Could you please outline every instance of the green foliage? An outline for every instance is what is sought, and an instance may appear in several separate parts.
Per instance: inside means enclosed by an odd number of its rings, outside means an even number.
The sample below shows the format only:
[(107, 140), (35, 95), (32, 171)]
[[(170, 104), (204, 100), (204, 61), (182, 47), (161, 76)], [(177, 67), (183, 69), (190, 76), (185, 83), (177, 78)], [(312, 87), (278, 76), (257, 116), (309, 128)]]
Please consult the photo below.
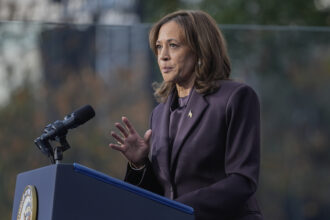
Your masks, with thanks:
[(153, 22), (157, 20), (164, 15), (180, 8), (182, 4), (177, 0), (166, 0), (168, 1), (163, 0), (159, 1), (147, 0), (142, 0), (140, 5), (141, 11), (141, 16), (142, 22)]
[(266, 0), (268, 1), (260, 0), (220, 0), (204, 0), (199, 3), (189, 3), (189, 1), (170, 0), (172, 1), (163, 0), (157, 1), (149, 0), (142, 1), (142, 18), (144, 22), (154, 22), (167, 13), (180, 9), (200, 9), (205, 11), (215, 18), (218, 23), (223, 24), (255, 24), (278, 25), (303, 25), (326, 26), (330, 26), (330, 9), (322, 11), (318, 11), (313, 0), (292, 0), (288, 1)]

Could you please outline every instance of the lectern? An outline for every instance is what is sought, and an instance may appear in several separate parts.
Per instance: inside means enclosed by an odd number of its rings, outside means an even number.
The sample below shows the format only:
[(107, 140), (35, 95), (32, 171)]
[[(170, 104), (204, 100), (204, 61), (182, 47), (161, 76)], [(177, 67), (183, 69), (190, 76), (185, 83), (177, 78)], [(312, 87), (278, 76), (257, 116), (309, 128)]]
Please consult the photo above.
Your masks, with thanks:
[[(194, 217), (192, 208), (178, 202), (171, 200), (104, 174), (76, 163), (72, 164), (57, 164), (22, 173), (17, 176), (12, 216), (12, 220), (21, 219), (25, 219), (22, 212), (23, 207), (33, 207), (35, 212), (36, 219), (43, 220), (90, 220), (98, 219), (121, 220), (193, 220)], [(33, 194), (33, 198), (23, 200)], [(34, 211), (30, 209), (29, 216)]]

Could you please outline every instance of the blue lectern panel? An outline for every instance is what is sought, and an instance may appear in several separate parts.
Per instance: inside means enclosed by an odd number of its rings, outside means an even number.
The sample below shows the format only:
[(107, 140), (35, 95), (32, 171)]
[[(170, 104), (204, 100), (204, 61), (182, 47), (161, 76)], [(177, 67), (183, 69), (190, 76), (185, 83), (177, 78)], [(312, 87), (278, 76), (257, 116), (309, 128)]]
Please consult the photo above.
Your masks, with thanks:
[(135, 186), (133, 185), (120, 180), (109, 176), (105, 174), (86, 167), (76, 163), (73, 163), (75, 171), (86, 175), (104, 182), (115, 186), (120, 188), (134, 193), (141, 196), (155, 201), (165, 205), (184, 212), (189, 214), (193, 214), (193, 208), (190, 207), (176, 201), (168, 199), (165, 197), (159, 196), (159, 195)]
[(24, 188), (28, 185), (35, 185), (38, 199), (38, 205), (37, 218), (43, 220), (68, 220), (77, 219), (81, 220), (100, 219), (123, 220), (129, 219), (140, 220), (194, 220), (193, 209), (180, 203), (165, 198), (158, 195), (106, 175), (78, 164), (71, 165), (65, 164), (57, 164), (26, 172), (18, 175), (16, 185), (12, 219), (15, 220), (17, 215), (19, 204)]

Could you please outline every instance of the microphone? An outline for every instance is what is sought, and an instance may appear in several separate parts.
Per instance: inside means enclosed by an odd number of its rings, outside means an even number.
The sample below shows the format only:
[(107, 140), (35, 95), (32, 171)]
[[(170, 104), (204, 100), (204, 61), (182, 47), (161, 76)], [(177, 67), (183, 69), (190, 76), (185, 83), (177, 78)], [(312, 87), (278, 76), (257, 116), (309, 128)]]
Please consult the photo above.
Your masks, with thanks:
[[(66, 140), (66, 136), (68, 129), (72, 129), (77, 127), (83, 124), (95, 116), (95, 112), (93, 108), (89, 105), (84, 105), (86, 106), (81, 107), (72, 113), (66, 116), (62, 121), (58, 120), (46, 126), (42, 135), (34, 140), (34, 142), (39, 149), (51, 159), (52, 163), (54, 162), (54, 157), (57, 153), (58, 150), (63, 151), (64, 151), (70, 147)], [(54, 150), (49, 143), (49, 140), (58, 141), (62, 146)], [(61, 160), (62, 156), (58, 156), (59, 159), (55, 158), (57, 160)]]
[(58, 120), (53, 123), (46, 126), (44, 134), (42, 134), (40, 138), (44, 140), (48, 139), (53, 140), (58, 136), (62, 136), (66, 134), (68, 129), (72, 129), (77, 127), (83, 124), (95, 116), (95, 112), (93, 108), (89, 105), (84, 105), (86, 106), (81, 107), (72, 113), (66, 116), (65, 116), (64, 120), (60, 121)]

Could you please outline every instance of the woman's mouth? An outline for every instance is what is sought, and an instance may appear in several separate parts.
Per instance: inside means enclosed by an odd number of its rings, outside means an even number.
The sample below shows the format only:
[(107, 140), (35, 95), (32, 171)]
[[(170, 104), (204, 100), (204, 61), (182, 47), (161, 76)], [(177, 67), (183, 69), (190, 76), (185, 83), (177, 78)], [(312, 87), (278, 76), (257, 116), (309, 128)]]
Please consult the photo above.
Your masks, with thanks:
[(172, 71), (173, 67), (162, 67), (162, 72), (164, 73), (168, 73)]

